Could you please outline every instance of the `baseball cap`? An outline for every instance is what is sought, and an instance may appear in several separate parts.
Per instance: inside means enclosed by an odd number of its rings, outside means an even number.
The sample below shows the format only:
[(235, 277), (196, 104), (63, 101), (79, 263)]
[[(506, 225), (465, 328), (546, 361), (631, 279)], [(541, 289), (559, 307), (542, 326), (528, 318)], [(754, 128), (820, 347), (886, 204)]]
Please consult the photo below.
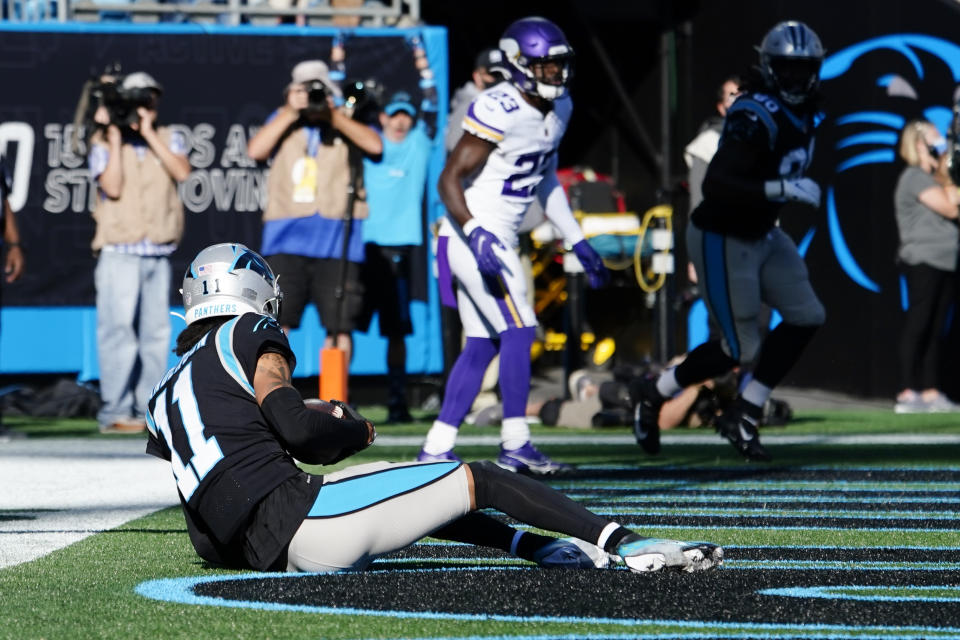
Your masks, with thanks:
[(124, 77), (121, 86), (125, 89), (152, 89), (160, 93), (164, 92), (161, 85), (150, 75), (142, 71), (138, 71), (130, 74)]
[(331, 80), (328, 67), (322, 60), (306, 60), (296, 64), (291, 73), (292, 83), (297, 84), (301, 84), (317, 80), (323, 83), (327, 89), (337, 97), (342, 97), (342, 92), (339, 86)]
[(394, 116), (398, 111), (403, 111), (415, 119), (417, 115), (417, 110), (412, 103), (410, 95), (407, 92), (401, 91), (392, 95), (383, 111), (389, 116)]
[(501, 65), (503, 61), (503, 55), (500, 49), (496, 48), (488, 48), (481, 51), (476, 57), (475, 62), (474, 69), (483, 69), (488, 70), (493, 67)]

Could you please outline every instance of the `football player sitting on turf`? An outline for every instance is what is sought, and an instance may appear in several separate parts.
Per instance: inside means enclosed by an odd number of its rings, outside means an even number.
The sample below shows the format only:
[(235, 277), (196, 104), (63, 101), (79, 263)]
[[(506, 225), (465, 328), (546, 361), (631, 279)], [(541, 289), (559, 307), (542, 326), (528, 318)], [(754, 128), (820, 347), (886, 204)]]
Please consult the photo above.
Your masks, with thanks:
[(608, 275), (602, 261), (584, 238), (556, 175), (557, 151), (573, 108), (566, 89), (574, 53), (560, 28), (544, 18), (524, 18), (509, 25), (499, 43), (509, 80), (484, 90), (469, 106), (461, 126), (465, 132), (448, 158), (437, 187), (449, 213), (441, 222), (437, 252), (441, 300), (445, 305), (457, 307), (466, 338), (464, 346), (450, 372), (440, 413), (427, 435), (418, 459), (422, 461), (458, 461), (453, 449), (459, 428), (481, 387), (486, 368), (499, 351), (499, 384), (503, 405), (498, 464), (513, 471), (549, 474), (564, 468), (533, 447), (525, 414), (531, 375), (530, 350), (538, 323), (527, 297), (527, 280), (516, 252), (518, 229), (533, 198), (539, 199), (549, 220), (557, 227), (582, 264), (592, 287), (602, 286)]
[[(742, 389), (733, 405), (717, 419), (717, 429), (745, 458), (767, 462), (771, 457), (759, 441), (757, 427), (770, 392), (785, 376), (825, 318), (825, 312), (810, 283), (805, 265), (792, 239), (776, 225), (783, 205), (791, 202), (820, 207), (820, 187), (804, 174), (812, 158), (819, 71), (825, 53), (817, 34), (802, 22), (788, 21), (773, 26), (758, 48), (763, 87), (748, 86), (728, 110), (718, 149), (709, 166), (703, 185), (704, 200), (692, 214), (687, 231), (687, 250), (695, 267), (710, 313), (723, 335), (692, 350), (681, 364), (644, 383), (638, 393), (634, 430), (638, 442), (648, 454), (659, 452), (658, 415), (665, 400), (699, 381), (710, 379), (757, 358), (752, 378)], [(759, 320), (763, 303), (779, 311), (784, 319), (761, 341)]]
[[(202, 250), (187, 268), (182, 290), (187, 326), (177, 338), (178, 364), (165, 374), (148, 403), (148, 453), (170, 461), (191, 541), (200, 557), (217, 565), (264, 570), (323, 571), (364, 568), (375, 558), (401, 549), (426, 536), (495, 547), (548, 567), (590, 568), (605, 565), (613, 555), (637, 572), (672, 569), (690, 572), (709, 569), (722, 562), (722, 549), (714, 544), (643, 538), (618, 524), (596, 515), (540, 482), (505, 471), (490, 462), (376, 463), (353, 466), (325, 475), (308, 474), (295, 463), (333, 464), (371, 445), (376, 436), (373, 424), (342, 403), (338, 404), (345, 417), (307, 408), (290, 381), (296, 360), (276, 319), (282, 297), (276, 278), (262, 257), (240, 244), (217, 244)], [(576, 537), (576, 542), (520, 531), (476, 510), (494, 508), (532, 526)]]

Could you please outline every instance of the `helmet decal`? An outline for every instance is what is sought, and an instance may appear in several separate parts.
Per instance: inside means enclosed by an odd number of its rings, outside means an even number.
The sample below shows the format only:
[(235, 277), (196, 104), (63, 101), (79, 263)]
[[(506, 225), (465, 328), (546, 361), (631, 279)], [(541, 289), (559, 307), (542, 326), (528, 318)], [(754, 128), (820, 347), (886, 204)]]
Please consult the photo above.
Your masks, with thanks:
[(209, 317), (241, 314), (251, 312), (269, 316), (275, 320), (278, 316), (282, 297), (275, 274), (267, 263), (260, 255), (240, 243), (223, 243), (210, 246), (200, 252), (187, 268), (181, 289), (187, 324)]

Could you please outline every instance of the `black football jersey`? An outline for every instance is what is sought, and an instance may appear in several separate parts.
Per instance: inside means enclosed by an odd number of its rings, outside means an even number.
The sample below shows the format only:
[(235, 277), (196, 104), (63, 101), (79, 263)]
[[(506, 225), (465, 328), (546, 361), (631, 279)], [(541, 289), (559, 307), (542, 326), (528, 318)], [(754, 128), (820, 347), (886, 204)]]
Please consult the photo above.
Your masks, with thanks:
[(258, 357), (268, 350), (286, 356), (293, 369), (295, 361), (286, 337), (277, 322), (270, 317), (248, 313), (231, 319), (208, 333), (167, 373), (155, 389), (148, 404), (147, 419), (149, 434), (146, 452), (170, 462), (186, 513), (189, 533), (198, 551), (203, 547), (235, 544), (257, 503), (277, 486), (300, 472), (293, 459), (287, 454), (261, 412), (255, 397), (253, 383)]
[[(768, 201), (763, 192), (763, 183), (774, 179), (803, 177), (813, 158), (815, 117), (809, 110), (793, 111), (777, 97), (764, 93), (748, 93), (739, 97), (728, 111), (717, 151), (706, 174), (703, 185), (704, 200), (692, 214), (692, 220), (700, 229), (746, 238), (759, 238), (766, 234), (775, 224), (783, 203)], [(718, 184), (719, 181), (738, 184)]]

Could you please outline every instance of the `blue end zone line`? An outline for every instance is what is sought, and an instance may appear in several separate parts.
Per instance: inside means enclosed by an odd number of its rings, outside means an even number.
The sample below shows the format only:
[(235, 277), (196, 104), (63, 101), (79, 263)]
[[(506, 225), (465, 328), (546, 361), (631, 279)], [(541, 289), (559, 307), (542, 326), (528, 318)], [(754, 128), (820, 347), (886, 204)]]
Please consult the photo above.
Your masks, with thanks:
[[(422, 619), (468, 621), (495, 621), (521, 623), (602, 624), (633, 627), (660, 625), (692, 630), (713, 629), (761, 631), (768, 630), (782, 634), (792, 630), (791, 637), (804, 636), (811, 630), (855, 634), (860, 639), (863, 632), (881, 634), (888, 632), (898, 634), (890, 637), (904, 638), (903, 633), (930, 634), (960, 633), (960, 628), (944, 627), (894, 627), (880, 626), (860, 627), (844, 625), (784, 625), (772, 623), (737, 623), (672, 620), (653, 620), (575, 617), (521, 616), (498, 614), (455, 614), (451, 613), (371, 610), (351, 607), (341, 608), (226, 599), (196, 595), (192, 590), (199, 585), (214, 582), (277, 578), (289, 580), (310, 576), (314, 574), (248, 573), (231, 576), (173, 578), (146, 581), (135, 587), (135, 592), (145, 598), (188, 605), (202, 605), (274, 611), (290, 611), (331, 615), (360, 615), (406, 619)], [(463, 568), (411, 570), (418, 573), (461, 572)], [(394, 573), (405, 570), (392, 569), (383, 571), (369, 570), (363, 574)], [(479, 567), (470, 571), (503, 570), (519, 570), (511, 568), (492, 569)], [(702, 637), (717, 637), (715, 633)]]
[[(660, 524), (652, 525), (648, 523), (620, 522), (621, 525), (634, 530), (643, 531), (688, 529), (705, 530), (718, 530), (722, 531), (734, 529), (740, 531), (750, 531), (761, 530), (781, 532), (788, 531), (807, 531), (811, 532), (828, 531), (834, 531), (854, 533), (849, 527), (797, 526), (753, 526), (741, 524), (722, 525), (688, 524), (679, 523), (666, 525)], [(940, 529), (920, 528), (886, 527), (858, 527), (855, 532), (913, 533), (936, 534), (949, 534), (960, 530), (947, 528)], [(516, 529), (536, 531), (536, 528), (525, 525), (513, 525)], [(600, 515), (605, 515), (601, 512), (596, 513)]]
[(883, 595), (879, 593), (871, 593), (867, 595), (857, 595), (845, 592), (853, 591), (874, 592), (882, 589), (875, 586), (851, 585), (832, 585), (817, 587), (798, 587), (765, 589), (757, 592), (762, 595), (783, 596), (788, 597), (834, 599), (879, 602), (944, 602), (951, 603), (960, 602), (960, 587), (951, 585), (939, 586), (924, 585), (898, 586), (890, 588), (898, 590), (908, 590), (920, 593), (927, 591), (956, 591), (957, 595), (952, 597), (913, 595)]
[[(840, 472), (911, 472), (918, 471), (941, 472), (952, 471), (948, 466), (893, 466), (889, 467), (883, 466), (870, 467), (862, 466), (835, 466), (806, 465), (802, 466), (793, 466), (775, 467), (776, 471), (793, 472), (822, 471)], [(668, 471), (699, 472), (741, 472), (745, 469), (771, 469), (770, 465), (753, 465), (706, 467), (685, 467), (670, 465), (652, 467), (658, 470)], [(636, 465), (577, 465), (577, 470), (618, 471), (635, 471), (639, 469)]]
[(775, 492), (819, 491), (844, 492), (854, 491), (868, 493), (887, 493), (895, 491), (928, 492), (949, 492), (955, 494), (960, 490), (960, 483), (933, 482), (929, 483), (907, 483), (899, 482), (885, 483), (880, 486), (876, 483), (813, 481), (808, 483), (788, 482), (779, 487), (760, 481), (725, 481), (714, 483), (712, 487), (705, 486), (703, 482), (689, 481), (677, 481), (649, 480), (630, 482), (614, 482), (585, 480), (577, 484), (547, 483), (555, 489), (575, 491), (579, 488), (583, 489), (628, 490), (640, 487), (668, 488), (673, 490), (713, 492), (719, 492), (752, 488), (762, 491)]
[[(808, 560), (775, 560), (731, 559), (727, 558), (719, 570), (726, 571), (784, 570), (803, 571), (873, 571), (884, 572), (925, 571), (960, 571), (960, 562), (910, 561)], [(435, 564), (448, 563), (470, 566), (457, 568), (471, 570), (476, 568), (525, 569), (538, 569), (533, 563), (517, 558), (497, 556), (450, 556), (430, 558), (387, 558), (383, 561), (392, 564)], [(604, 570), (628, 571), (628, 567), (619, 565)]]
[(621, 496), (614, 494), (566, 494), (569, 498), (580, 501), (597, 501), (633, 504), (664, 501), (681, 502), (715, 502), (720, 503), (769, 502), (773, 499), (778, 502), (793, 502), (838, 503), (855, 502), (871, 504), (914, 503), (960, 504), (960, 498), (950, 498), (937, 496), (897, 497), (856, 497), (850, 496), (830, 497), (799, 493), (795, 495), (769, 495), (765, 496), (734, 494), (725, 494), (716, 491), (714, 495), (679, 495), (675, 493), (647, 494), (640, 496)]
[[(867, 518), (880, 521), (889, 520), (955, 520), (960, 526), (960, 514), (953, 512), (935, 512), (931, 513), (919, 511), (883, 513), (868, 511), (839, 510), (835, 511), (796, 509), (791, 510), (781, 509), (771, 514), (767, 509), (729, 509), (719, 508), (702, 510), (688, 509), (643, 509), (643, 515), (648, 516), (724, 517), (737, 517), (750, 516), (774, 519), (799, 518), (825, 518), (850, 519)], [(621, 509), (601, 508), (591, 509), (599, 515), (636, 515), (637, 509), (633, 507)]]
[[(433, 636), (418, 638), (404, 638), (396, 640), (665, 640), (690, 639), (730, 640), (751, 637), (772, 639), (777, 638), (795, 638), (800, 637), (812, 640), (844, 640), (852, 638), (859, 640), (892, 640), (893, 636), (887, 635), (852, 635), (848, 633), (839, 635), (835, 633), (807, 632), (800, 636), (795, 633), (787, 633), (767, 632), (749, 636), (728, 633), (679, 632), (675, 633), (635, 634), (582, 634), (572, 635), (560, 634), (538, 635), (504, 635), (462, 636), (453, 637), (447, 636)], [(897, 636), (897, 638), (911, 638), (924, 639), (928, 636)], [(932, 636), (943, 639), (953, 636)]]

